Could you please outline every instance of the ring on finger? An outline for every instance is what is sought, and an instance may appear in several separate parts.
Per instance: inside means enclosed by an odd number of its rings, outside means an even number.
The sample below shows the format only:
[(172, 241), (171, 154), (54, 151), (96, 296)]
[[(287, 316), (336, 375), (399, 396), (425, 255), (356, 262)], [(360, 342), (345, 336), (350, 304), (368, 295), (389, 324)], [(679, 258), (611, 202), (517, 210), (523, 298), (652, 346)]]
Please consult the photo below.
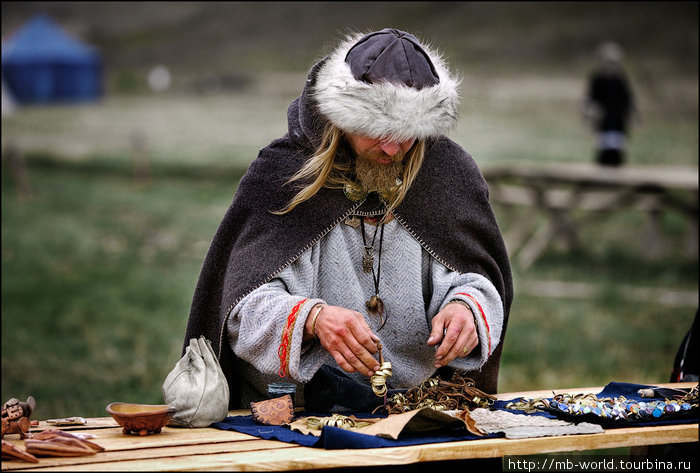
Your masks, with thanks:
[(466, 355), (468, 353), (468, 349), (465, 345), (462, 350), (462, 353)]

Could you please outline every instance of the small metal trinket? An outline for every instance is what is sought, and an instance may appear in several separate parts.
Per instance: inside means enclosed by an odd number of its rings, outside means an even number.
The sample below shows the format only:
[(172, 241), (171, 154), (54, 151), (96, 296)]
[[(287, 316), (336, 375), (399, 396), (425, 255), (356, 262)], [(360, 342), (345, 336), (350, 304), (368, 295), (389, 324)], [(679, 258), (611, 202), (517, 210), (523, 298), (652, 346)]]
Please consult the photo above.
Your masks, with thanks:
[(380, 368), (371, 376), (370, 380), (374, 394), (379, 397), (384, 397), (384, 402), (386, 405), (387, 383), (387, 378), (392, 376), (392, 367), (391, 363), (384, 360), (382, 353), (382, 347), (381, 343), (378, 343), (378, 348)]
[(343, 429), (351, 429), (357, 427), (357, 423), (353, 418), (336, 413), (333, 413), (332, 416), (319, 418), (320, 417), (310, 417), (306, 418), (306, 426), (310, 429), (320, 429), (325, 426), (337, 427)]
[(364, 246), (364, 252), (362, 261), (363, 273), (371, 273), (373, 268), (374, 262), (374, 246)]
[(357, 202), (362, 200), (366, 198), (368, 193), (362, 188), (362, 186), (356, 183), (349, 183), (344, 186), (343, 190), (346, 197), (353, 202)]

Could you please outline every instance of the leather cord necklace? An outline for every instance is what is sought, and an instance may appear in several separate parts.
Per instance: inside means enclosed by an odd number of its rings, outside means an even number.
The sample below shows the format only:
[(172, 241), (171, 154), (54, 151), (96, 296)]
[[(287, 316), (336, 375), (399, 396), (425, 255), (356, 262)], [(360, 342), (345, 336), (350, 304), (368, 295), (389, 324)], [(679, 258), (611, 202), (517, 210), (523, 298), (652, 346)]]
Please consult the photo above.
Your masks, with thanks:
[(372, 245), (367, 245), (365, 229), (365, 218), (361, 216), (361, 226), (364, 249), (363, 260), (363, 271), (367, 273), (371, 272), (373, 278), (375, 293), (366, 303), (367, 310), (370, 314), (379, 316), (380, 320), (378, 331), (382, 329), (386, 322), (384, 306), (384, 302), (379, 295), (379, 282), (381, 267), (381, 257), (384, 229), (383, 217), (382, 219), (378, 252), (377, 271), (374, 270), (374, 244), (380, 224), (375, 229)]

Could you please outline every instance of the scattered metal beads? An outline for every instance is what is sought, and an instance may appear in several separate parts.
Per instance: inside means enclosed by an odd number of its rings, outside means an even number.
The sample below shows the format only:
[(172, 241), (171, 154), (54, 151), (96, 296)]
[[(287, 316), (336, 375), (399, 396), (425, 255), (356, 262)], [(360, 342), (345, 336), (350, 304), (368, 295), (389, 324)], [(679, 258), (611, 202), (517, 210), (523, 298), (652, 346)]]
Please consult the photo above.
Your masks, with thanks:
[(527, 399), (523, 398), (517, 401), (506, 403), (506, 409), (522, 410), (528, 413), (532, 413), (539, 409), (556, 409), (561, 412), (574, 415), (592, 414), (604, 418), (616, 420), (634, 420), (652, 418), (659, 418), (666, 414), (671, 414), (696, 408), (700, 405), (700, 399), (698, 395), (698, 387), (696, 386), (688, 393), (682, 396), (675, 396), (673, 400), (641, 401), (629, 400), (622, 396), (615, 398), (598, 398), (593, 394), (559, 394), (550, 399), (544, 398)]

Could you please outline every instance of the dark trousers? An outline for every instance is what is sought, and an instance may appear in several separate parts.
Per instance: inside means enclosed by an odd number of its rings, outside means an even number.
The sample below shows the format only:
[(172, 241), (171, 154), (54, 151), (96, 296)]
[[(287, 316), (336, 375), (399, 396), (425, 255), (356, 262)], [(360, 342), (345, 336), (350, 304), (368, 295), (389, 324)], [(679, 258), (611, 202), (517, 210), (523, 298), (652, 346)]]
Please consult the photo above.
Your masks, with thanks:
[(619, 149), (600, 149), (597, 153), (596, 159), (599, 164), (605, 166), (619, 166), (623, 164), (624, 160), (624, 151)]

